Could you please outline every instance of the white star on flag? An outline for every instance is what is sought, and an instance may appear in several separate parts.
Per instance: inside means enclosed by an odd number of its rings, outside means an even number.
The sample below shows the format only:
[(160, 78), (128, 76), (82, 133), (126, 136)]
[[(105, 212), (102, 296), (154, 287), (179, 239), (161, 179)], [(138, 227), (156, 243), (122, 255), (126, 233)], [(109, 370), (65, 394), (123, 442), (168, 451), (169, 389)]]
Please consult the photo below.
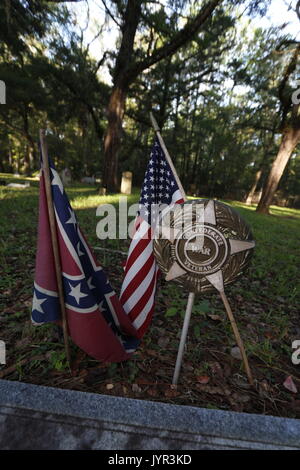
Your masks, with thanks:
[(53, 179), (51, 183), (53, 185), (57, 185), (59, 188), (62, 195), (64, 190), (62, 183), (62, 182), (58, 174), (55, 170), (51, 168), (52, 173), (53, 177)]
[(77, 223), (74, 211), (73, 210), (69, 208), (70, 216), (70, 217), (66, 222), (66, 224), (73, 224), (75, 225)]
[(40, 299), (37, 297), (35, 291), (34, 294), (32, 306), (32, 310), (35, 310), (42, 313), (45, 313), (41, 306), (47, 299), (46, 298), (42, 299)]
[(72, 286), (69, 282), (69, 288), (70, 286), (71, 290), (69, 293), (69, 295), (74, 297), (78, 305), (80, 303), (80, 299), (87, 296), (88, 295), (80, 291), (81, 283), (79, 282), (80, 283), (76, 285), (78, 286)]

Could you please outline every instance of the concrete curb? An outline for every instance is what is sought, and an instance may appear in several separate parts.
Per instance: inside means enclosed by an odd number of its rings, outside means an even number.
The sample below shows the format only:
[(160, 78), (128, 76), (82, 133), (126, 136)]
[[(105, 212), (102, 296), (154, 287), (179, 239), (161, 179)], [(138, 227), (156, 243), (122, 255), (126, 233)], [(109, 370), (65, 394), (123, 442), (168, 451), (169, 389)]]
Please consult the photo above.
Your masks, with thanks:
[(153, 450), (231, 449), (300, 449), (300, 421), (292, 419), (208, 409), (186, 406), (171, 405), (163, 403), (109, 396), (34, 385), (19, 382), (0, 380), (0, 449), (83, 449), (134, 450), (149, 449)]

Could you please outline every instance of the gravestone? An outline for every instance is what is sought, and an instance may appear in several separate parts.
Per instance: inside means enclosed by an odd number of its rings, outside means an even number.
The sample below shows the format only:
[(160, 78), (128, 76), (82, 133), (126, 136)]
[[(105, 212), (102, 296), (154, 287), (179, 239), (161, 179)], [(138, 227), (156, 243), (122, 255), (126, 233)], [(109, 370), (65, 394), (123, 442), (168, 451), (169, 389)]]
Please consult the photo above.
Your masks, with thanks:
[(30, 187), (30, 182), (25, 182), (23, 183), (11, 183), (7, 184), (7, 187), (15, 188), (20, 189), (22, 189)]
[(101, 196), (105, 196), (107, 191), (106, 192), (106, 188), (101, 186), (99, 189), (99, 195)]
[(66, 185), (70, 184), (72, 179), (71, 175), (71, 171), (67, 168), (64, 168), (64, 169), (61, 174), (62, 181), (64, 185)]
[(128, 171), (122, 173), (121, 189), (121, 193), (123, 194), (127, 194), (127, 195), (131, 194), (132, 186), (132, 172)]
[(95, 184), (96, 180), (95, 181), (95, 176), (90, 176), (92, 177), (86, 176), (82, 178), (81, 177), (81, 182), (84, 183), (91, 184)]
[(197, 196), (197, 188), (196, 184), (192, 183), (194, 184), (191, 184), (189, 190), (189, 194), (195, 197)]

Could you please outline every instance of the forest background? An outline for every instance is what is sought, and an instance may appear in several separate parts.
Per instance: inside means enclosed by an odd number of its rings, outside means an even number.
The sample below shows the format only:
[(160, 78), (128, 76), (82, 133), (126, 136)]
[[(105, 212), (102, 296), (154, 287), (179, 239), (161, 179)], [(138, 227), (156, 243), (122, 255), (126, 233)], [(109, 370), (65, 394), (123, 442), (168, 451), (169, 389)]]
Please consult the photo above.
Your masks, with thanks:
[(74, 179), (80, 180), (83, 176), (99, 175), (108, 192), (119, 191), (121, 171), (133, 171), (133, 184), (137, 187), (141, 186), (153, 136), (148, 111), (154, 112), (184, 187), (189, 194), (254, 202), (260, 201), (257, 210), (267, 213), (272, 201), (284, 206), (299, 207), (300, 179), (299, 143), (300, 139), (299, 97), (299, 1), (226, 0), (196, 1), (191, 0), (139, 1), (45, 1), (5, 0), (0, 4), (0, 77), (6, 85), (6, 105), (0, 107), (0, 172), (36, 175), (39, 168), (38, 129), (46, 126), (50, 153), (58, 169), (69, 168)]

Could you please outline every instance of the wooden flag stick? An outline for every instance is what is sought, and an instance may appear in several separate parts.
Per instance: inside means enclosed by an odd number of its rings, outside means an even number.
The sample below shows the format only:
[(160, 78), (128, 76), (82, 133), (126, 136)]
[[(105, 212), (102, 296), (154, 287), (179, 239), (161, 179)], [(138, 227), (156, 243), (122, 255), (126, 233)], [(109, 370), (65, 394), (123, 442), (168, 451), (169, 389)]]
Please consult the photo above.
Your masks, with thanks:
[(151, 111), (150, 113), (150, 118), (154, 129), (159, 140), (161, 146), (165, 154), (167, 160), (173, 173), (179, 189), (183, 197), (184, 201), (188, 201), (184, 190), (173, 163), (168, 151), (162, 137), (160, 133), (160, 130), (158, 124), (153, 115)]
[[(173, 385), (177, 385), (182, 362), (183, 355), (185, 343), (190, 321), (193, 306), (195, 297), (195, 293), (191, 292), (190, 291), (187, 304), (181, 336), (180, 341), (173, 378), (172, 383)], [(185, 202), (187, 201), (186, 195), (173, 163), (160, 132), (159, 126), (151, 111), (150, 113), (150, 117), (152, 124), (164, 153), (172, 171), (175, 179), (177, 183), (179, 189)]]
[(70, 344), (69, 345), (67, 320), (62, 280), (62, 274), (58, 242), (56, 224), (53, 203), (51, 186), (50, 171), (49, 164), (47, 147), (45, 139), (45, 131), (40, 129), (40, 139), (42, 158), (42, 167), (44, 174), (45, 186), (47, 203), (49, 220), (51, 236), (52, 246), (54, 256), (55, 270), (57, 282), (60, 307), (61, 311), (63, 332), (66, 357), (70, 368), (71, 364)]
[(253, 385), (254, 383), (251, 371), (249, 365), (243, 342), (241, 337), (234, 317), (230, 306), (228, 300), (224, 291), (219, 291), (221, 297), (227, 314), (231, 324), (237, 343), (239, 348), (241, 352), (242, 357), (246, 373), (250, 384)]

